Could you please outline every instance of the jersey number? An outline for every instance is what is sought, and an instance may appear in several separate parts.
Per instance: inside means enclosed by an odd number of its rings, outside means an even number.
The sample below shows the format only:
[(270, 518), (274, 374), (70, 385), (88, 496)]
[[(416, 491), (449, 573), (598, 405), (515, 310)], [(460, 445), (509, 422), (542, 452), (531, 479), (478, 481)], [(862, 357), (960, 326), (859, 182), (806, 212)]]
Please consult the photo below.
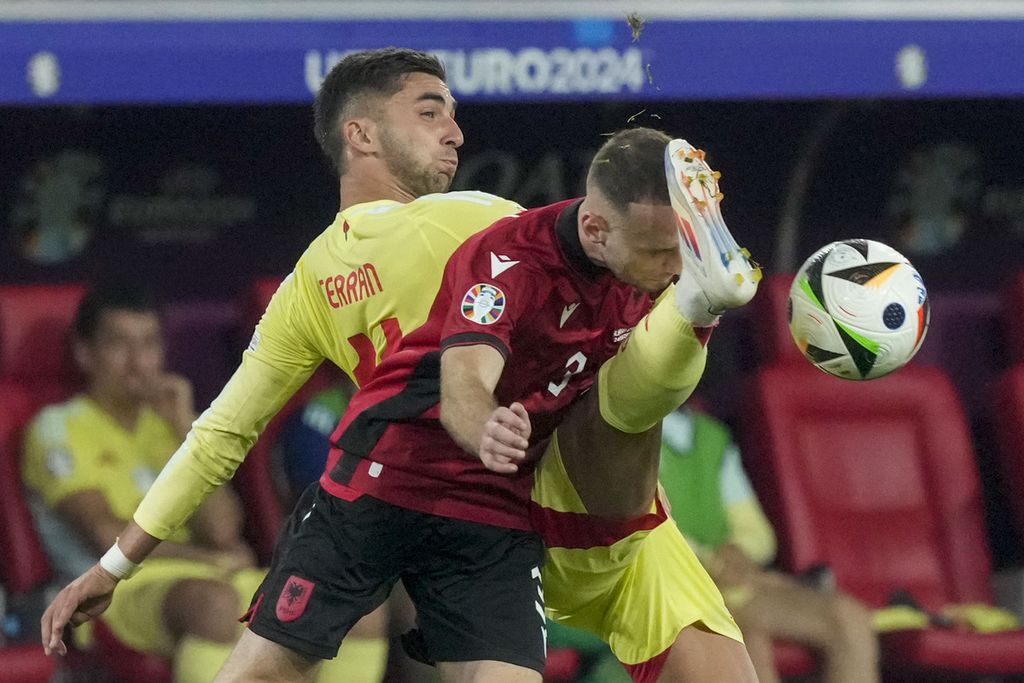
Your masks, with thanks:
[[(367, 334), (360, 333), (349, 337), (348, 341), (359, 357), (359, 361), (353, 371), (358, 386), (362, 387), (369, 381), (378, 364), (376, 348)], [(397, 318), (389, 318), (381, 321), (380, 325), (385, 337), (385, 347), (381, 357), (381, 361), (391, 355), (397, 348), (402, 338), (402, 332)]]
[(555, 382), (549, 382), (548, 389), (556, 398), (565, 388), (569, 382), (572, 376), (579, 374), (583, 371), (587, 361), (587, 357), (581, 352), (577, 352), (566, 361), (566, 371), (561, 381), (556, 384)]

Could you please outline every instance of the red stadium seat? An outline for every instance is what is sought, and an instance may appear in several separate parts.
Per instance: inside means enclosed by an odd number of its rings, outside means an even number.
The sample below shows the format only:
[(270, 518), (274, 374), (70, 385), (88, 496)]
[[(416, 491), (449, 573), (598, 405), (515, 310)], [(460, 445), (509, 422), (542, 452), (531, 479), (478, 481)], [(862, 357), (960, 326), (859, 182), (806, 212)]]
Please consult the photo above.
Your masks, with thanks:
[(0, 579), (7, 590), (13, 594), (24, 593), (44, 584), (51, 578), (49, 563), (35, 530), (33, 521), (23, 493), (20, 472), (21, 439), (24, 426), (46, 401), (41, 390), (32, 391), (22, 385), (0, 379)]
[[(949, 380), (937, 369), (909, 366), (886, 378), (867, 382), (846, 382), (830, 377), (803, 362), (765, 367), (748, 386), (742, 446), (765, 510), (777, 526), (781, 565), (795, 573), (823, 563), (831, 567), (841, 588), (874, 607), (884, 606), (896, 590), (906, 590), (924, 607), (933, 610), (952, 603), (990, 602), (990, 553), (986, 543), (978, 474), (966, 421)], [(882, 638), (883, 658), (892, 670), (947, 678), (953, 674), (1011, 674), (1024, 672), (1024, 630), (990, 635), (931, 629), (890, 634)]]
[(167, 367), (188, 377), (192, 383), (196, 406), (200, 409), (208, 405), (219, 392), (235, 368), (247, 341), (241, 344), (238, 333), (239, 311), (233, 301), (190, 301), (172, 302), (161, 307), (160, 312), (167, 348)]
[(788, 327), (789, 313), (788, 303), (793, 274), (773, 274), (764, 278), (759, 285), (757, 294), (750, 307), (751, 322), (755, 330), (759, 359), (762, 364), (780, 361), (803, 361), (803, 356), (793, 340)]
[(73, 375), (68, 344), (68, 333), (79, 303), (85, 292), (85, 286), (78, 284), (62, 285), (0, 286), (0, 377), (29, 382), (68, 382)]
[(45, 657), (41, 647), (36, 643), (0, 647), (0, 683), (49, 683), (57, 670), (57, 662), (56, 658)]
[(173, 676), (172, 663), (159, 655), (141, 652), (130, 648), (117, 639), (101, 619), (95, 622), (93, 630), (93, 644), (90, 653), (95, 663), (117, 683), (171, 683)]
[(1022, 313), (1024, 309), (1024, 271), (1020, 271), (1008, 284), (1004, 294), (1003, 315), (1007, 344), (1011, 360), (1015, 362), (1024, 362), (1024, 317)]
[(241, 313), (244, 332), (247, 336), (251, 334), (274, 294), (282, 282), (282, 278), (272, 277), (265, 277), (254, 282), (244, 301)]
[(1009, 505), (1018, 539), (1024, 542), (1024, 450), (1021, 446), (1024, 442), (1024, 363), (1020, 363), (1012, 368), (999, 378), (995, 385), (991, 410), (991, 415), (997, 449), (997, 462), (1004, 487), (1005, 498)]

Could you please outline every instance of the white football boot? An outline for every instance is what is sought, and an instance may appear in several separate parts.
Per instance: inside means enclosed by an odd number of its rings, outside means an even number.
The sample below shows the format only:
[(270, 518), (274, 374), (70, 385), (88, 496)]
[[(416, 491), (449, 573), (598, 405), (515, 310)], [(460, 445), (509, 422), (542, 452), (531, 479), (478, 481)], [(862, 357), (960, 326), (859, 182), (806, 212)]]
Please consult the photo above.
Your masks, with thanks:
[[(708, 312), (714, 316), (747, 303), (754, 295), (762, 275), (761, 270), (751, 259), (748, 251), (738, 246), (721, 216), (720, 203), (723, 198), (718, 186), (719, 172), (712, 170), (704, 160), (705, 153), (681, 139), (675, 139), (668, 144), (665, 154), (665, 167), (669, 193), (679, 231), (684, 275), (680, 285), (691, 279), (701, 288), (708, 301)], [(681, 285), (677, 290), (677, 297), (688, 295)]]

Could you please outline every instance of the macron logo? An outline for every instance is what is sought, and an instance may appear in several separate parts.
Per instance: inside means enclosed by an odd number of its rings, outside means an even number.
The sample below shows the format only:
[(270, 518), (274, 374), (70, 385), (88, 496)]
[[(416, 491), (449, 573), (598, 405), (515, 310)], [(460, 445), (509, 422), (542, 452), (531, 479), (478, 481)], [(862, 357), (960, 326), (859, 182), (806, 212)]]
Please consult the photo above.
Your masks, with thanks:
[(579, 302), (576, 302), (565, 306), (561, 314), (560, 319), (559, 328), (561, 329), (565, 324), (568, 319), (579, 306)]
[(495, 254), (494, 252), (491, 252), (491, 275), (492, 279), (520, 263), (518, 260), (511, 260), (508, 256)]

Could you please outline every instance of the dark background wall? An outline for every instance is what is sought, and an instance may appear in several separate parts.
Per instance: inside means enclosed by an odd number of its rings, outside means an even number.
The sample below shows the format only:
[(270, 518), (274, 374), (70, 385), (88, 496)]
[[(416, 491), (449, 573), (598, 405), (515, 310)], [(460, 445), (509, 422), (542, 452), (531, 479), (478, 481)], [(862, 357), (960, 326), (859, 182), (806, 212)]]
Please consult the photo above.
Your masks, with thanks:
[[(467, 105), (458, 114), (467, 139), (455, 187), (489, 190), (532, 206), (580, 193), (588, 158), (606, 134), (627, 125), (652, 125), (704, 147), (713, 166), (722, 170), (726, 221), (769, 271), (789, 271), (816, 248), (835, 239), (858, 236), (881, 239), (903, 250), (916, 264), (933, 290), (966, 288), (992, 290), (1024, 262), (1024, 166), (1019, 162), (1024, 136), (1024, 101), (987, 99), (829, 102)], [(308, 241), (331, 221), (337, 205), (336, 182), (313, 141), (309, 109), (296, 106), (210, 106), (202, 107), (81, 107), (0, 109), (0, 283), (84, 279), (122, 267), (158, 282), (169, 298), (234, 296), (254, 275), (286, 273)], [(790, 247), (778, 235), (785, 216), (798, 231)], [(798, 166), (807, 174), (803, 185), (793, 180)]]

